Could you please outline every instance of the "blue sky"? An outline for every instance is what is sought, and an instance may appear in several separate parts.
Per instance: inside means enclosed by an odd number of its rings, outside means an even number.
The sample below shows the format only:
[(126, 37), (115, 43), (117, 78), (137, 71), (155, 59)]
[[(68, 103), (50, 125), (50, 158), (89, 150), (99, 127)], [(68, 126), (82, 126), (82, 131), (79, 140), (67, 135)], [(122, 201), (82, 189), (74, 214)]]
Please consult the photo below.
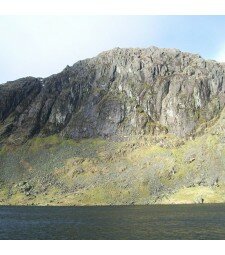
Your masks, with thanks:
[(102, 51), (117, 47), (148, 47), (153, 45), (158, 47), (175, 48), (185, 51), (196, 53), (207, 59), (214, 59), (220, 61), (225, 61), (225, 35), (224, 31), (225, 23), (225, 16), (63, 16), (0, 16), (0, 31), (1, 35), (0, 40), (0, 83), (28, 76), (44, 77), (60, 71), (67, 65), (71, 65), (77, 61), (89, 57), (93, 57)]

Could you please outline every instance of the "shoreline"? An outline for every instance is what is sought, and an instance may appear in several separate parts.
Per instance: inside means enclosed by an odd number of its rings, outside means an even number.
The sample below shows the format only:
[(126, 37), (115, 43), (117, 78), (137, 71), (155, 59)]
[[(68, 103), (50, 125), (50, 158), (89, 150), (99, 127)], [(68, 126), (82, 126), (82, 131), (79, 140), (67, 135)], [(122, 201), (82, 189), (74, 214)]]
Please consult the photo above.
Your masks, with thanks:
[(19, 207), (29, 206), (40, 207), (120, 207), (125, 206), (123, 207), (130, 206), (128, 207), (135, 206), (168, 206), (175, 205), (173, 206), (188, 205), (220, 205), (218, 204), (224, 205), (225, 203), (223, 202), (207, 202), (205, 203), (165, 203), (139, 204), (82, 204), (78, 204), (74, 205), (70, 204), (31, 204), (0, 204), (0, 207), (14, 206)]

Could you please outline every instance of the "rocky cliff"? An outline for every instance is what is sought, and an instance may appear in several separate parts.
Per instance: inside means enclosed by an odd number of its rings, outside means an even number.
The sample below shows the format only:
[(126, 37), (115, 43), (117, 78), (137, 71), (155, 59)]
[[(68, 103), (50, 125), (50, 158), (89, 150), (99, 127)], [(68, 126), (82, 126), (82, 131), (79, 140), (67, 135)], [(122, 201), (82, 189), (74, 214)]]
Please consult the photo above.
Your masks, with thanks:
[(202, 126), (220, 113), (224, 106), (225, 98), (225, 83), (224, 79), (225, 65), (212, 61), (207, 61), (196, 55), (173, 49), (161, 49), (153, 47), (145, 49), (123, 49), (117, 48), (100, 54), (95, 58), (83, 60), (65, 68), (62, 72), (44, 79), (30, 77), (7, 83), (0, 86), (0, 118), (1, 126), (0, 137), (5, 138), (14, 143), (21, 143), (35, 136), (46, 136), (58, 133), (66, 137), (75, 138), (125, 136), (135, 134), (157, 134), (161, 132), (168, 132), (183, 137), (195, 135)]
[[(101, 188), (109, 182), (119, 184), (125, 193), (118, 203), (152, 201), (168, 196), (182, 188), (194, 187), (198, 185), (206, 187), (215, 187), (219, 181), (223, 184), (224, 169), (222, 140), (224, 131), (223, 112), (225, 101), (225, 64), (202, 59), (199, 55), (187, 53), (174, 49), (161, 49), (152, 47), (144, 49), (123, 49), (117, 48), (104, 52), (93, 58), (80, 61), (71, 66), (67, 66), (61, 73), (45, 78), (28, 77), (0, 85), (0, 152), (1, 180), (10, 197), (15, 183), (22, 181), (22, 187), (28, 185), (27, 194), (32, 188), (27, 180), (33, 181), (37, 194), (43, 194), (42, 190), (58, 186), (58, 191), (74, 195), (78, 189), (89, 190), (90, 185), (95, 188), (93, 192)], [(220, 153), (215, 157), (206, 153), (214, 144), (205, 148), (203, 136), (206, 142), (211, 136), (216, 135)], [(133, 193), (138, 185), (147, 190), (143, 197), (139, 194), (137, 201), (135, 194), (130, 195), (125, 191)], [(100, 139), (105, 146), (97, 148), (93, 147), (94, 139)], [(112, 199), (97, 199), (98, 203), (117, 203)], [(44, 178), (48, 185), (40, 184), (40, 179)], [(141, 181), (130, 187), (135, 178)], [(150, 150), (160, 147), (158, 154)], [(66, 180), (73, 178), (69, 186)], [(83, 204), (81, 197), (79, 203), (75, 198), (76, 203)], [(212, 163), (215, 169), (208, 168)], [(92, 199), (86, 204), (93, 204)], [(192, 142), (193, 148), (187, 146)], [(131, 163), (137, 155), (136, 162)], [(82, 141), (87, 144), (83, 148)], [(111, 150), (105, 155), (107, 148)], [(138, 154), (132, 154), (138, 149)], [(162, 148), (166, 148), (163, 153)]]

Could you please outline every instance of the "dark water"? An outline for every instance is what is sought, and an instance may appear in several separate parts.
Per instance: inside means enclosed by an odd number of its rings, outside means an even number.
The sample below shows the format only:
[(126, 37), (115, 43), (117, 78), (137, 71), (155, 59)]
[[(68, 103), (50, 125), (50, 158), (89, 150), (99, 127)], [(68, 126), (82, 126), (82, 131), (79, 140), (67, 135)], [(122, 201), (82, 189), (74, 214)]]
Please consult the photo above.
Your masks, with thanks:
[(0, 239), (225, 239), (225, 205), (218, 204), (216, 205), (163, 205), (141, 206), (82, 207), (32, 207), (0, 206)]

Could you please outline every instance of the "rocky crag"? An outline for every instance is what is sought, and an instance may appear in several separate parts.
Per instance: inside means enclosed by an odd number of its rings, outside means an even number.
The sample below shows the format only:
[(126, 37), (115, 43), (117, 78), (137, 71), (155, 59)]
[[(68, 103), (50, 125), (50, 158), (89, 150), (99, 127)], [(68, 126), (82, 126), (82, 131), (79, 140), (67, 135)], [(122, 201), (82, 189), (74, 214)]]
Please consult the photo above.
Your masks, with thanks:
[(115, 49), (101, 53), (96, 57), (77, 62), (72, 66), (67, 66), (61, 73), (45, 78), (28, 77), (0, 85), (0, 204), (69, 204), (73, 205), (116, 204), (178, 203), (201, 202), (224, 202), (225, 198), (225, 129), (225, 80), (225, 64), (202, 59), (199, 55), (187, 53), (174, 49), (161, 49), (153, 47), (144, 49)]

